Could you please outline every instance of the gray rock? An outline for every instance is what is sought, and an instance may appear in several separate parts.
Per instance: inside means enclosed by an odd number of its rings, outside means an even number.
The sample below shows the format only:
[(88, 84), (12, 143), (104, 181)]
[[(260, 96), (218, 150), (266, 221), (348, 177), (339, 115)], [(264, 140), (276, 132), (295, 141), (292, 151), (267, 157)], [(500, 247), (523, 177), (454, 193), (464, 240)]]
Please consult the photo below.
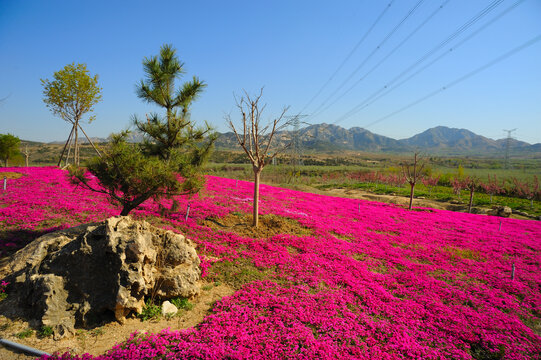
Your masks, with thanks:
[(493, 206), (492, 209), (487, 212), (488, 215), (503, 217), (508, 217), (512, 214), (512, 210), (510, 207), (506, 206)]
[(168, 301), (164, 301), (162, 305), (161, 313), (164, 317), (168, 315), (174, 315), (178, 312), (178, 308), (174, 305)]
[(41, 320), (42, 324), (51, 326), (57, 339), (74, 334), (76, 326), (87, 326), (107, 320), (113, 317), (121, 323), (129, 313), (141, 313), (146, 295), (166, 299), (176, 297), (193, 297), (200, 293), (200, 262), (193, 243), (181, 235), (154, 227), (145, 221), (135, 221), (128, 217), (112, 217), (100, 223), (85, 225), (45, 235), (37, 239), (13, 255), (0, 271), (13, 284), (14, 294), (19, 297), (19, 304), (29, 309), (30, 317)]

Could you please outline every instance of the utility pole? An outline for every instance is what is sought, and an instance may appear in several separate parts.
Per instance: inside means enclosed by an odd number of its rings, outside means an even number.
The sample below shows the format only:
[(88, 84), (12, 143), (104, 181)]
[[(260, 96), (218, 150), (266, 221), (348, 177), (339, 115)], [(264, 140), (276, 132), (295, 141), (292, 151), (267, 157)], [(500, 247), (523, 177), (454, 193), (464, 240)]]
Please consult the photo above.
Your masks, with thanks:
[(511, 133), (517, 130), (517, 128), (514, 129), (509, 130), (505, 130), (505, 128), (503, 131), (507, 132), (506, 144), (505, 155), (505, 163), (504, 168), (507, 169), (509, 168), (509, 157), (510, 143), (512, 138)]

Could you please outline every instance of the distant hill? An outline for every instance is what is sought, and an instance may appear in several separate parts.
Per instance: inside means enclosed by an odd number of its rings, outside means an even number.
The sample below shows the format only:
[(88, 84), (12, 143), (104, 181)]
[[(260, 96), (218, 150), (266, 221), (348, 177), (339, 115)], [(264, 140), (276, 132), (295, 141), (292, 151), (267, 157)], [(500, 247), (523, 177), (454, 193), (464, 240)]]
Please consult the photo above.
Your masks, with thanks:
[[(347, 129), (331, 124), (314, 124), (299, 130), (299, 141), (304, 150), (311, 151), (330, 151), (349, 150), (371, 152), (383, 152), (402, 153), (414, 151), (420, 151), (435, 155), (451, 156), (472, 155), (502, 157), (506, 150), (507, 139), (493, 140), (464, 129), (451, 128), (443, 126), (434, 127), (406, 139), (399, 140), (376, 134), (359, 127), (354, 127)], [(541, 156), (541, 143), (533, 144), (511, 139), (509, 144), (510, 156)], [(221, 133), (216, 143), (217, 149), (239, 149), (236, 138), (232, 132)], [(282, 146), (292, 141), (295, 133), (286, 130), (277, 133), (274, 144)], [(142, 134), (133, 131), (129, 136), (128, 142), (142, 142)], [(98, 143), (108, 142), (108, 139), (93, 137), (92, 141)], [(88, 140), (83, 136), (80, 141), (85, 144)], [(66, 141), (55, 141), (57, 145)]]
[[(336, 125), (328, 124), (315, 124), (299, 130), (299, 141), (304, 149), (325, 151), (334, 150), (351, 150), (373, 152), (389, 152), (400, 153), (418, 150), (436, 155), (473, 155), (502, 156), (505, 152), (507, 139), (493, 140), (464, 129), (460, 129), (438, 126), (406, 139), (398, 140), (373, 133), (365, 129), (357, 127), (346, 129)], [(541, 154), (541, 143), (532, 145), (525, 142), (511, 139), (509, 148), (511, 155), (528, 155)], [(221, 134), (216, 144), (218, 148), (227, 149), (239, 148), (233, 132), (228, 132)], [(294, 134), (290, 131), (283, 131), (278, 133), (276, 138), (277, 144), (282, 145), (291, 141)]]

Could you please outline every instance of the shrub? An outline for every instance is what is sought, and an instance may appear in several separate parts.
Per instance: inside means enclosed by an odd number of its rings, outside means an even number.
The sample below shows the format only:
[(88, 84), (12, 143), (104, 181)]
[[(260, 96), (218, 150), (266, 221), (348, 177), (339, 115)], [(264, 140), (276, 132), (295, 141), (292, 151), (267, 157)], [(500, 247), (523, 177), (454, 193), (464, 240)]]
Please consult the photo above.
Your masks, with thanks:
[(159, 319), (161, 316), (161, 307), (155, 304), (152, 300), (153, 299), (148, 299), (145, 304), (142, 311), (138, 316), (142, 321), (144, 321), (154, 319)]

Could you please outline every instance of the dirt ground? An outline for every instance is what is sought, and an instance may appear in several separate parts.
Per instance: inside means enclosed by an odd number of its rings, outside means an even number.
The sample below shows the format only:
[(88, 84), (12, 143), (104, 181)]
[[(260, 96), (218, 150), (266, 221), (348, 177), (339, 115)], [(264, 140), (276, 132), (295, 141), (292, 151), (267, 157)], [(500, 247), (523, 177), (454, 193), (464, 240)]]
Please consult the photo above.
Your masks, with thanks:
[(271, 214), (260, 215), (258, 227), (255, 230), (252, 226), (252, 215), (233, 212), (222, 218), (208, 218), (203, 221), (201, 225), (209, 227), (215, 230), (219, 230), (229, 232), (233, 232), (241, 236), (256, 238), (267, 238), (279, 234), (283, 234), (308, 235), (312, 234), (311, 230), (301, 225), (298, 221), (291, 219)]
[(24, 176), (22, 174), (15, 172), (0, 172), (0, 179), (4, 180), (3, 179), (4, 177), (8, 179), (16, 179), (22, 177), (20, 176)]
[[(178, 314), (170, 320), (166, 319), (142, 321), (137, 318), (130, 318), (122, 325), (117, 322), (112, 322), (98, 328), (86, 330), (78, 330), (76, 336), (56, 341), (51, 337), (39, 338), (35, 331), (31, 336), (21, 339), (14, 335), (29, 329), (29, 323), (21, 320), (12, 320), (0, 315), (0, 337), (17, 343), (26, 345), (51, 354), (55, 352), (62, 353), (69, 351), (73, 354), (89, 353), (93, 355), (103, 354), (117, 343), (125, 341), (133, 332), (146, 333), (156, 333), (163, 329), (169, 328), (172, 330), (189, 328), (201, 323), (217, 301), (223, 297), (233, 294), (234, 290), (225, 284), (203, 283), (201, 294), (191, 302), (195, 306), (190, 310), (180, 310)], [(16, 359), (25, 360), (36, 358), (12, 350), (0, 345), (0, 359)]]

